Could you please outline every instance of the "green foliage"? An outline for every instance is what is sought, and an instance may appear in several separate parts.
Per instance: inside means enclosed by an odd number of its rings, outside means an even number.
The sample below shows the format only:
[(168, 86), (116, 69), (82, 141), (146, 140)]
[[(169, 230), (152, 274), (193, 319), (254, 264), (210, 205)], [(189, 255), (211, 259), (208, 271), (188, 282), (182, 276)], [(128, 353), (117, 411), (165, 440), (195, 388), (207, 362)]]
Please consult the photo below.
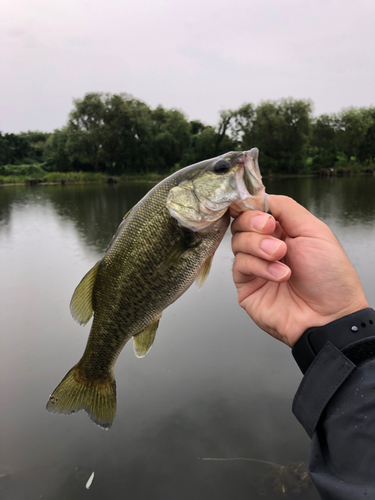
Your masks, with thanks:
[(181, 160), (183, 152), (189, 148), (191, 139), (189, 123), (183, 113), (175, 109), (167, 110), (159, 105), (155, 110), (151, 112), (152, 126), (152, 139), (150, 143), (152, 154), (147, 165), (147, 170), (153, 170), (157, 172), (167, 172), (170, 168)]
[(112, 174), (133, 170), (141, 170), (143, 166), (144, 149), (144, 145), (148, 138), (150, 133), (148, 125), (150, 121), (150, 111), (148, 107), (139, 101), (126, 94), (114, 95), (107, 94), (105, 98), (105, 106), (104, 123), (102, 129), (102, 158), (108, 171)]
[(38, 131), (30, 131), (19, 134), (20, 137), (26, 140), (29, 144), (30, 148), (29, 153), (30, 159), (34, 162), (36, 161), (43, 162), (44, 156), (44, 148), (46, 143), (48, 139), (52, 134)]
[(345, 109), (337, 115), (337, 145), (339, 150), (344, 153), (349, 162), (352, 156), (357, 157), (360, 147), (363, 142), (369, 128), (373, 124), (373, 120), (370, 111), (363, 108), (357, 109), (352, 107), (352, 108)]
[(210, 126), (208, 126), (201, 129), (191, 137), (191, 147), (189, 151), (185, 153), (182, 163), (185, 165), (192, 164), (200, 161), (206, 158), (214, 157), (216, 150), (217, 134), (214, 128)]
[(5, 176), (27, 177), (31, 177), (41, 179), (45, 176), (46, 172), (41, 166), (40, 164), (29, 164), (15, 165), (9, 164), (11, 165), (6, 165), (0, 166), (0, 175)]
[(287, 99), (283, 99), (275, 102), (269, 101), (261, 103), (256, 109), (256, 117), (252, 128), (251, 135), (252, 143), (258, 147), (260, 151), (260, 159), (262, 167), (273, 172), (280, 171), (287, 173), (294, 173), (304, 169), (306, 158), (306, 146), (309, 140), (311, 125), (311, 118), (312, 106), (311, 101)]
[(368, 124), (367, 130), (360, 144), (357, 149), (357, 158), (360, 163), (368, 166), (375, 163), (375, 108), (373, 107), (367, 110), (367, 114)]
[(64, 183), (71, 184), (76, 183), (99, 182), (105, 182), (107, 176), (103, 173), (85, 172), (49, 172), (44, 177), (44, 181), (52, 183)]
[[(0, 174), (18, 176), (48, 176), (49, 181), (83, 182), (90, 179), (97, 180), (108, 175), (126, 176), (151, 174), (167, 175), (181, 167), (217, 156), (231, 150), (247, 150), (253, 147), (259, 147), (262, 172), (293, 174), (326, 168), (355, 169), (369, 167), (375, 163), (375, 108), (348, 108), (337, 114), (312, 117), (312, 103), (308, 100), (285, 99), (261, 102), (256, 108), (252, 103), (245, 103), (237, 109), (220, 111), (217, 126), (206, 125), (198, 120), (188, 121), (183, 112), (176, 109), (166, 109), (160, 105), (153, 110), (143, 102), (126, 93), (116, 94), (88, 93), (81, 99), (76, 99), (66, 126), (50, 134), (37, 131), (18, 134), (0, 134)], [(89, 177), (93, 173), (104, 174), (100, 177)], [(37, 164), (41, 170), (32, 170)]]
[(89, 163), (96, 173), (99, 169), (99, 156), (102, 145), (102, 130), (104, 123), (105, 106), (102, 94), (92, 93), (88, 93), (82, 100), (78, 99), (74, 100), (75, 108), (71, 111), (66, 131), (67, 135), (66, 148), (69, 158), (73, 161), (75, 160), (82, 164)]
[(13, 164), (21, 165), (26, 163), (30, 164), (43, 161), (43, 154), (44, 144), (50, 134), (39, 132), (26, 132), (28, 133), (14, 134), (0, 134), (0, 165)]
[(312, 131), (310, 143), (310, 152), (312, 156), (312, 165), (321, 168), (331, 168), (334, 166), (337, 159), (336, 128), (336, 120), (335, 116), (331, 116), (324, 114), (312, 122)]
[(253, 148), (252, 137), (252, 133), (253, 127), (256, 117), (256, 111), (252, 103), (248, 103), (243, 105), (237, 110), (231, 113), (233, 118), (231, 125), (232, 134), (231, 135), (232, 139), (245, 150)]
[(2, 165), (9, 164), (13, 164), (17, 161), (21, 160), (26, 157), (29, 157), (31, 152), (31, 147), (29, 143), (25, 138), (20, 135), (12, 134), (6, 134), (3, 136), (0, 132), (0, 161)]
[(51, 134), (45, 143), (44, 148), (44, 157), (46, 164), (46, 170), (50, 171), (55, 170), (60, 172), (64, 172), (72, 169), (72, 163), (70, 160), (67, 147), (67, 141), (68, 137), (67, 132), (65, 127), (60, 130), (56, 129), (53, 134)]

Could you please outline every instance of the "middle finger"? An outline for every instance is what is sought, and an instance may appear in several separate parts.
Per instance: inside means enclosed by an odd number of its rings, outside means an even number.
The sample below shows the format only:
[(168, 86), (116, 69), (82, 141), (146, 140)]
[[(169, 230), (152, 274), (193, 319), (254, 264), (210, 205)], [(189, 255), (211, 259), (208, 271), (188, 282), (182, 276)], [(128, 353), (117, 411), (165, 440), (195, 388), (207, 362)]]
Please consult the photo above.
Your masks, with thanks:
[(253, 232), (237, 232), (232, 238), (232, 250), (235, 256), (240, 252), (245, 254), (249, 254), (270, 261), (276, 261), (281, 259), (285, 256), (287, 248), (285, 242), (271, 236), (258, 234)]

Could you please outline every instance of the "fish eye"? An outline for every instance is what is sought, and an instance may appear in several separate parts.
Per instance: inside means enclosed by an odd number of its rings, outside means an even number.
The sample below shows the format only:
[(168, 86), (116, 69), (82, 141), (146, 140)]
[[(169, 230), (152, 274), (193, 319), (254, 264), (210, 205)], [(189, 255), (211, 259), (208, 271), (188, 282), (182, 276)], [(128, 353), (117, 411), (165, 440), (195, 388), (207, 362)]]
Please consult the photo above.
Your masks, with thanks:
[(230, 165), (228, 161), (224, 160), (219, 160), (215, 165), (213, 170), (214, 170), (215, 173), (220, 174), (226, 174), (230, 169)]

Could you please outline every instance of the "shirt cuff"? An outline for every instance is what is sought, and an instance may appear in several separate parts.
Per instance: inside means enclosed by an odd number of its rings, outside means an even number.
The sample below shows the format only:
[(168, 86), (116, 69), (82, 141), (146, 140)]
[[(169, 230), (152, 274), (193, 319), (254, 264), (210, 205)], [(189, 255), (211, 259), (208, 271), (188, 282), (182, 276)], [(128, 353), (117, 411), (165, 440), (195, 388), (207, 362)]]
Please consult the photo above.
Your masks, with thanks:
[(356, 365), (351, 361), (337, 348), (332, 343), (327, 342), (323, 348), (317, 355), (307, 370), (294, 398), (292, 409), (294, 414), (311, 438), (314, 432), (324, 408), (335, 393), (355, 369)]
[(371, 337), (375, 338), (375, 311), (371, 308), (366, 308), (338, 319), (323, 326), (309, 328), (301, 337), (294, 346), (292, 350), (293, 355), (302, 372), (305, 373), (315, 358), (328, 341), (340, 350), (344, 350), (348, 346), (357, 342)]

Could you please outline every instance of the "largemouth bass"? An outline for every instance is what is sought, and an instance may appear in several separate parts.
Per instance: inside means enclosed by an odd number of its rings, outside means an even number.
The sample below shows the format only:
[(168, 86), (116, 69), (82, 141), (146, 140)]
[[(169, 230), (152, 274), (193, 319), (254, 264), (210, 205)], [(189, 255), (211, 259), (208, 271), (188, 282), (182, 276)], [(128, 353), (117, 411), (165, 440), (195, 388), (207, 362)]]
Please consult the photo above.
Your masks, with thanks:
[(155, 186), (124, 218), (103, 257), (84, 277), (75, 290), (70, 305), (73, 318), (83, 325), (94, 317), (88, 341), (82, 358), (67, 374), (51, 395), (47, 405), (48, 411), (68, 414), (84, 409), (95, 423), (105, 428), (112, 426), (116, 408), (116, 385), (113, 370), (117, 358), (126, 343), (133, 337), (135, 354), (139, 357), (144, 357), (152, 345), (163, 310), (180, 297), (195, 281), (202, 286), (209, 272), (213, 256), (225, 233), (230, 221), (228, 207), (240, 212), (253, 209), (268, 211), (268, 206), (258, 164), (258, 149), (244, 152), (232, 152), (181, 169)]

